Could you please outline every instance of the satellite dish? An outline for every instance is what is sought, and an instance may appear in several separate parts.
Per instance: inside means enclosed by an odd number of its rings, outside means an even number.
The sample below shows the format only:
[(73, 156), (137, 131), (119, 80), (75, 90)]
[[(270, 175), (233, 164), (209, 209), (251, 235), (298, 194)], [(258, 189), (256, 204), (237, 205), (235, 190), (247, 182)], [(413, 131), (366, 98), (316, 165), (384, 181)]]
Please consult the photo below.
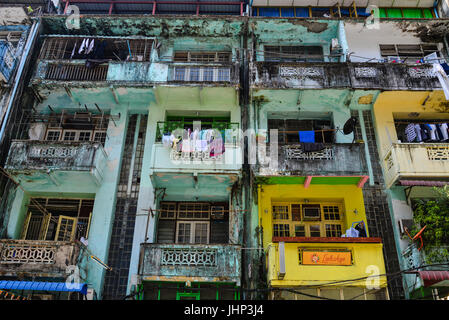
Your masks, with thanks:
[(355, 117), (350, 117), (352, 118), (348, 119), (344, 125), (343, 129), (343, 133), (346, 135), (347, 135), (353, 132), (357, 123), (357, 118)]

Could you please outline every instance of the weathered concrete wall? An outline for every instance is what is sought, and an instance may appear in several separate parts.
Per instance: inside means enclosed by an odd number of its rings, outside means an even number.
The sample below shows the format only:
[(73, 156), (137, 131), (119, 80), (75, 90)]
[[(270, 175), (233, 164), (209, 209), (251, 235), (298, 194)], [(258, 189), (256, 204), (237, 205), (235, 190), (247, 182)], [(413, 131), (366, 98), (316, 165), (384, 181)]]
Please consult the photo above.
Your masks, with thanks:
[[(16, 276), (18, 275), (32, 277), (57, 277), (66, 278), (68, 274), (66, 272), (68, 266), (77, 264), (78, 256), (80, 251), (79, 247), (75, 243), (67, 242), (43, 241), (15, 240), (0, 240), (0, 276)], [(36, 262), (32, 263), (18, 262), (13, 261), (25, 251), (41, 251), (44, 247), (46, 254), (35, 253), (33, 258), (46, 260), (52, 262)], [(29, 248), (35, 246), (37, 248)], [(32, 256), (29, 252), (28, 256)], [(12, 255), (15, 257), (10, 257)]]
[[(422, 21), (418, 21), (397, 19), (393, 21), (384, 21), (380, 20), (379, 24), (379, 28), (368, 28), (362, 23), (355, 21), (345, 20), (345, 31), (348, 44), (349, 53), (354, 52), (350, 59), (351, 62), (367, 62), (371, 59), (374, 59), (369, 62), (378, 62), (379, 59), (383, 59), (380, 54), (379, 44), (420, 44), (426, 42), (431, 44), (433, 39), (420, 38), (420, 31), (423, 26), (428, 26), (431, 30), (433, 22), (426, 20)], [(443, 45), (440, 41), (438, 49), (443, 50)]]
[[(235, 282), (240, 286), (241, 252), (241, 246), (231, 245), (173, 245), (145, 244), (140, 248), (143, 250), (142, 261), (139, 273), (144, 280), (170, 280), (175, 281), (179, 279), (189, 279), (204, 282), (216, 281), (227, 282)], [(165, 251), (171, 252), (174, 255), (182, 254), (181, 252), (207, 256), (213, 260), (198, 260), (197, 265), (192, 261), (192, 265), (181, 265), (175, 262), (176, 264), (171, 265), (171, 260), (166, 260), (166, 255)]]

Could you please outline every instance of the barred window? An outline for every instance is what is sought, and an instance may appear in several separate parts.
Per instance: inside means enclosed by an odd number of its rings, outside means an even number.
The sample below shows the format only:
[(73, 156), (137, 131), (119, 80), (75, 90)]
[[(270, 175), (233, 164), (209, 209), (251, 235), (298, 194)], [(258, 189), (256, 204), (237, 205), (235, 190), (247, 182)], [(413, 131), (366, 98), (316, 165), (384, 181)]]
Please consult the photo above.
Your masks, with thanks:
[(288, 220), (289, 218), (289, 206), (274, 206), (272, 207), (273, 219), (276, 220)]
[(324, 220), (340, 220), (339, 206), (323, 206)]
[(325, 224), (326, 233), (326, 237), (340, 237), (342, 234), (341, 225), (339, 224)]
[(290, 235), (289, 228), (289, 224), (274, 224), (273, 227), (273, 236), (276, 237), (289, 237)]

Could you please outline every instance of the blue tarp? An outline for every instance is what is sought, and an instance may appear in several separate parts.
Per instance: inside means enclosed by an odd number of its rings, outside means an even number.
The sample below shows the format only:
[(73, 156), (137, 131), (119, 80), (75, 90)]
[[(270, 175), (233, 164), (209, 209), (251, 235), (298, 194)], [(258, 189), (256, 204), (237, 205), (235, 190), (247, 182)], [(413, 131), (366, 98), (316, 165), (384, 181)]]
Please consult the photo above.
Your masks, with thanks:
[(0, 289), (11, 290), (22, 290), (45, 291), (54, 291), (75, 292), (79, 292), (85, 295), (87, 294), (87, 284), (77, 283), (73, 283), (67, 284), (64, 282), (45, 282), (23, 281), (8, 281), (0, 280)]

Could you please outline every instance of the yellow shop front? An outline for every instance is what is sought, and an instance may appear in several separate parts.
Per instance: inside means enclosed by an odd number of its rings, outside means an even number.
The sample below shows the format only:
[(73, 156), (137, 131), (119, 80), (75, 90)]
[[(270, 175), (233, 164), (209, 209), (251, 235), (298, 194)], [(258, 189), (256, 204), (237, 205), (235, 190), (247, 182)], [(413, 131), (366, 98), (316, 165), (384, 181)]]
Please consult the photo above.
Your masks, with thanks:
[(269, 184), (259, 185), (258, 193), (259, 205), (259, 224), (263, 231), (261, 235), (265, 254), (267, 282), (271, 288), (269, 299), (307, 300), (323, 299), (344, 300), (378, 300), (388, 299), (387, 285), (381, 239), (369, 236), (361, 186), (354, 184), (339, 184), (342, 180), (337, 177), (330, 181), (336, 184), (311, 184), (307, 186), (303, 184)]

